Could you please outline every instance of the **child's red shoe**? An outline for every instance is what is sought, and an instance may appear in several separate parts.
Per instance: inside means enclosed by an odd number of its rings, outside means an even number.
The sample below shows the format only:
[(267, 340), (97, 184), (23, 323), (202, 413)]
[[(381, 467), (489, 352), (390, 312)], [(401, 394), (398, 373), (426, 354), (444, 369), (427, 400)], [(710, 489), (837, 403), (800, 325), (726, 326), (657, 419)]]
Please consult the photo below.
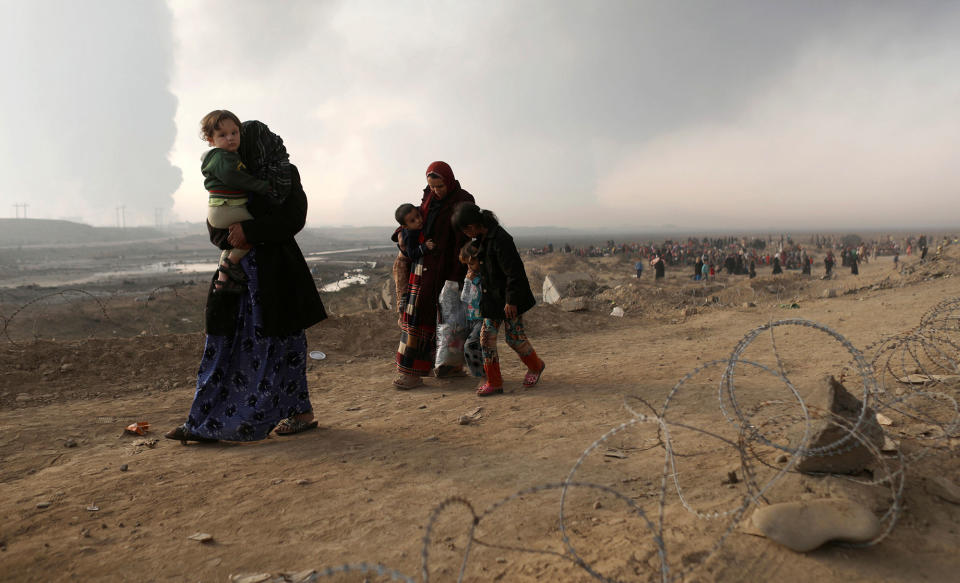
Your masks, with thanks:
[(480, 386), (477, 390), (477, 396), (489, 396), (495, 394), (502, 394), (503, 390), (502, 386), (498, 387), (491, 386), (488, 382)]

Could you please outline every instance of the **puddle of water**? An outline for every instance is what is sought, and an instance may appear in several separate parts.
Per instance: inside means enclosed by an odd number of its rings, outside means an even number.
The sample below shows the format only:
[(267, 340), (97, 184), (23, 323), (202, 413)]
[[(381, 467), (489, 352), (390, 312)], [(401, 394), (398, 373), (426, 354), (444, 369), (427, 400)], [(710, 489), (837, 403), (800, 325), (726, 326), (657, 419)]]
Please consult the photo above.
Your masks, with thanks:
[(361, 285), (366, 284), (369, 280), (369, 276), (361, 273), (358, 270), (352, 274), (348, 272), (343, 274), (343, 278), (335, 282), (325, 285), (320, 288), (320, 292), (335, 292), (346, 288), (352, 285)]
[(396, 245), (387, 245), (383, 246), (378, 246), (355, 248), (339, 250), (316, 252), (312, 252), (306, 255), (308, 262), (310, 257), (319, 257), (329, 255), (347, 253), (369, 251), (376, 251), (394, 248)]
[[(77, 277), (60, 277), (55, 274), (47, 274), (43, 276), (32, 276), (27, 274), (17, 277), (12, 281), (0, 283), (0, 289), (17, 287), (31, 283), (37, 283), (44, 286), (76, 286), (115, 279), (128, 278), (140, 276), (166, 274), (191, 274), (206, 273), (213, 274), (217, 268), (217, 262), (157, 262), (133, 268), (102, 271)], [(393, 246), (369, 247), (309, 253), (305, 258), (308, 263), (342, 264), (352, 266), (363, 265), (370, 269), (376, 267), (376, 262), (351, 260), (334, 260), (330, 256), (340, 254), (385, 249)], [(332, 292), (354, 285), (362, 285), (368, 281), (369, 277), (363, 274), (360, 268), (344, 274), (341, 280), (322, 286), (321, 291)]]

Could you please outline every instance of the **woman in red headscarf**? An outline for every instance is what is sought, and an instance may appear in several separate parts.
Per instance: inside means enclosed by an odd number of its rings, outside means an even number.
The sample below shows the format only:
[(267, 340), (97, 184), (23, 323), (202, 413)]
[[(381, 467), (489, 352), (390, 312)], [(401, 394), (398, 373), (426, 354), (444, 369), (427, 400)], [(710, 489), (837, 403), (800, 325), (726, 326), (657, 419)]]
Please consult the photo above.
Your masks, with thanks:
[[(427, 185), (424, 189), (420, 210), (423, 217), (423, 227), (420, 234), (421, 242), (432, 239), (435, 245), (434, 249), (411, 267), (405, 256), (399, 253), (393, 269), (398, 285), (398, 309), (400, 313), (401, 339), (396, 358), (399, 376), (393, 383), (397, 389), (409, 389), (422, 385), (422, 377), (430, 373), (434, 364), (439, 296), (446, 280), (453, 281), (462, 286), (466, 268), (459, 260), (459, 251), (468, 239), (463, 233), (453, 228), (451, 218), (454, 208), (462, 202), (475, 202), (473, 196), (461, 187), (448, 163), (437, 161), (429, 165), (426, 172)], [(439, 377), (457, 373), (440, 368), (437, 372)]]

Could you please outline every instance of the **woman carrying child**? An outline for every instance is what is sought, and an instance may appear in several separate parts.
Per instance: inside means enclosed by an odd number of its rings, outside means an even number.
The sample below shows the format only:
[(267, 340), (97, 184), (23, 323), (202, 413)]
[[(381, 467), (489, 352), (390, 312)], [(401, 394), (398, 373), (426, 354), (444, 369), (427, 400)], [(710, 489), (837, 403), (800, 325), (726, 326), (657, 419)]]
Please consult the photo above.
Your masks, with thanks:
[(529, 285), (522, 260), (512, 238), (500, 225), (495, 215), (490, 210), (482, 210), (474, 203), (462, 203), (455, 209), (451, 220), (455, 228), (469, 237), (478, 239), (478, 252), (476, 257), (479, 270), (481, 289), (480, 309), (483, 320), (480, 336), (486, 380), (476, 391), (480, 397), (504, 392), (496, 343), (501, 324), (505, 324), (507, 344), (516, 352), (528, 369), (522, 384), (523, 388), (530, 388), (538, 383), (546, 364), (539, 358), (525, 334), (521, 315), (535, 305), (535, 299)]
[[(436, 351), (439, 297), (446, 281), (462, 282), (466, 269), (459, 261), (459, 250), (468, 239), (453, 227), (450, 220), (454, 207), (461, 202), (474, 202), (474, 197), (460, 186), (448, 164), (439, 160), (429, 165), (426, 172), (427, 185), (424, 189), (420, 209), (422, 228), (418, 236), (421, 243), (432, 241), (434, 245), (430, 252), (422, 255), (419, 263), (413, 262), (402, 252), (398, 254), (394, 266), (394, 276), (397, 284), (398, 308), (400, 315), (401, 337), (396, 357), (398, 376), (393, 383), (395, 388), (405, 390), (423, 385), (422, 378), (433, 370)], [(443, 370), (442, 366), (437, 371), (438, 377), (455, 375), (463, 370)]]
[(241, 293), (217, 293), (212, 281), (206, 303), (206, 341), (199, 368), (195, 395), (185, 423), (166, 433), (164, 437), (182, 441), (252, 441), (264, 439), (275, 428), (278, 435), (288, 435), (317, 427), (306, 378), (307, 343), (304, 330), (327, 317), (308, 266), (294, 237), (304, 227), (308, 203), (296, 167), (291, 164), (282, 140), (260, 121), (246, 121), (241, 126), (238, 154), (247, 170), (256, 178), (268, 181), (282, 202), (277, 203), (255, 196), (246, 204), (252, 217), (221, 230), (207, 223), (211, 241), (222, 249), (250, 249), (238, 264), (247, 280)]

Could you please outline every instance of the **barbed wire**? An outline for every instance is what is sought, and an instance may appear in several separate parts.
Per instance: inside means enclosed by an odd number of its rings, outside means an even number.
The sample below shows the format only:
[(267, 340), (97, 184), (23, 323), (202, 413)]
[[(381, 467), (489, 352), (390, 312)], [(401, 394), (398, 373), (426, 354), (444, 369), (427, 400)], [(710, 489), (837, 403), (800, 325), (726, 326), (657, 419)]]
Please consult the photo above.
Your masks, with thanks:
[[(897, 336), (875, 343), (872, 361), (840, 333), (825, 325), (802, 319), (778, 320), (752, 329), (736, 344), (728, 358), (707, 362), (684, 375), (671, 389), (659, 409), (637, 395), (624, 396), (624, 407), (631, 417), (604, 433), (580, 454), (563, 481), (532, 486), (505, 497), (478, 514), (468, 499), (460, 497), (448, 498), (435, 507), (428, 520), (421, 553), (420, 581), (429, 582), (431, 536), (439, 516), (455, 506), (468, 509), (467, 544), (462, 556), (457, 581), (464, 579), (473, 545), (550, 556), (575, 566), (595, 579), (606, 582), (620, 581), (587, 559), (570, 535), (570, 491), (582, 489), (601, 492), (625, 504), (629, 512), (639, 517), (649, 537), (649, 544), (660, 565), (658, 577), (662, 583), (681, 581), (717, 553), (752, 508), (769, 504), (775, 488), (789, 475), (830, 476), (865, 486), (882, 488), (887, 507), (877, 510), (880, 532), (867, 542), (835, 543), (854, 548), (876, 545), (890, 535), (904, 510), (903, 499), (908, 465), (920, 458), (916, 453), (906, 456), (902, 446), (885, 452), (886, 440), (895, 436), (878, 424), (877, 412), (884, 411), (937, 427), (941, 438), (957, 435), (960, 424), (960, 408), (956, 398), (944, 392), (915, 389), (894, 397), (892, 385), (878, 382), (874, 369), (890, 371), (894, 364), (883, 359), (896, 352), (901, 358), (901, 368), (907, 355), (920, 361), (922, 354), (937, 354), (937, 358), (918, 364), (922, 370), (953, 365), (960, 352), (956, 343), (938, 338), (935, 346), (930, 345), (932, 323), (954, 322), (945, 312), (960, 311), (960, 299), (942, 302), (921, 319), (929, 327), (923, 332)], [(775, 331), (788, 327), (799, 327), (823, 334), (847, 351), (851, 362), (843, 367), (858, 379), (859, 408), (852, 417), (808, 404), (788, 374)], [(577, 478), (588, 459), (613, 438), (641, 426), (656, 429), (656, 440), (652, 446), (635, 448), (642, 453), (661, 449), (664, 459), (655, 511), (647, 511), (632, 498), (612, 487)], [(475, 535), (482, 522), (519, 497), (560, 489), (559, 532), (564, 551), (489, 543)], [(706, 449), (714, 458), (726, 451), (739, 460), (743, 491), (725, 508), (716, 506), (720, 497), (695, 504), (686, 494), (680, 460), (702, 454), (677, 451), (676, 432), (700, 436), (718, 444)], [(666, 515), (670, 497), (675, 496), (682, 509), (708, 524), (725, 521), (701, 559), (689, 567), (672, 560)], [(721, 426), (705, 428), (674, 414), (675, 403), (694, 379), (712, 370), (723, 371), (716, 386), (716, 409), (725, 421)], [(869, 477), (798, 470), (798, 466), (804, 458), (840, 456), (857, 450), (871, 460)], [(787, 399), (767, 399), (748, 408), (737, 396), (737, 383), (745, 370), (755, 370), (783, 386)], [(769, 335), (774, 364), (770, 366), (744, 357), (748, 347), (764, 334)], [(812, 443), (815, 421), (824, 425), (819, 437), (835, 435), (824, 443)], [(913, 387), (901, 376), (892, 375), (900, 391)], [(783, 435), (788, 429), (799, 427), (799, 437), (788, 441)], [(772, 452), (787, 458), (779, 465), (770, 462)], [(413, 580), (406, 575), (396, 574), (404, 580)], [(729, 430), (736, 431), (734, 436), (722, 433)]]
[[(40, 326), (39, 322), (42, 317), (54, 319), (56, 314), (53, 300), (62, 299), (66, 302), (76, 300), (78, 296), (93, 303), (95, 309), (103, 319), (97, 323), (114, 326), (124, 323), (133, 326), (145, 326), (155, 333), (161, 332), (156, 322), (151, 323), (142, 317), (126, 320), (115, 318), (112, 314), (117, 308), (111, 309), (110, 304), (119, 301), (131, 301), (143, 304), (135, 310), (142, 316), (150, 311), (154, 301), (169, 293), (174, 300), (184, 299), (178, 288), (195, 285), (191, 282), (182, 282), (178, 284), (172, 284), (155, 287), (147, 292), (140, 292), (135, 295), (123, 291), (108, 293), (96, 293), (80, 288), (64, 289), (42, 294), (20, 304), (8, 315), (0, 314), (0, 334), (11, 346), (20, 347), (25, 337), (35, 341), (44, 338), (38, 330)], [(21, 338), (15, 338), (15, 321), (23, 320), (30, 313), (34, 320), (33, 332), (26, 335), (20, 334)], [(56, 325), (48, 326), (48, 333), (57, 329)], [(85, 337), (92, 337), (97, 330), (91, 330)], [(71, 316), (75, 318), (76, 312), (71, 310)], [(127, 305), (126, 310), (132, 309)]]
[[(840, 333), (825, 325), (802, 319), (776, 320), (749, 330), (737, 343), (726, 358), (706, 362), (684, 375), (670, 390), (659, 408), (639, 396), (626, 395), (623, 404), (629, 418), (604, 433), (582, 452), (562, 481), (535, 485), (506, 496), (479, 512), (466, 497), (448, 497), (433, 508), (427, 520), (421, 548), (420, 582), (430, 581), (430, 550), (439, 518), (457, 509), (466, 510), (465, 543), (456, 581), (465, 579), (475, 546), (547, 556), (569, 563), (600, 582), (620, 582), (589, 559), (571, 535), (572, 492), (582, 490), (611, 496), (639, 518), (649, 539), (646, 547), (659, 559), (659, 580), (663, 583), (682, 581), (716, 554), (752, 508), (770, 504), (777, 486), (791, 475), (835, 476), (865, 486), (882, 488), (889, 503), (878, 517), (882, 530), (871, 541), (844, 544), (853, 548), (878, 544), (892, 532), (903, 511), (903, 497), (909, 465), (933, 453), (960, 430), (960, 407), (956, 393), (960, 383), (960, 297), (945, 299), (923, 314), (918, 327), (868, 345), (869, 359)], [(798, 327), (824, 336), (846, 351), (850, 359), (843, 369), (858, 380), (859, 409), (850, 417), (807, 403), (785, 365), (779, 330)], [(579, 478), (591, 457), (613, 438), (645, 426), (657, 432), (654, 444), (634, 449), (640, 453), (663, 452), (662, 467), (655, 508), (645, 510), (640, 503), (614, 487)], [(526, 496), (559, 490), (558, 528), (563, 551), (488, 542), (478, 537), (477, 529), (512, 503)], [(695, 501), (689, 494), (681, 464), (708, 453), (715, 460), (738, 460), (740, 494)], [(674, 560), (666, 513), (674, 496), (679, 507), (699, 520), (713, 537), (700, 559), (689, 566)], [(716, 412), (725, 423), (706, 426), (685, 416), (681, 401), (693, 383), (713, 370), (721, 373), (715, 386)], [(871, 477), (798, 470), (803, 459), (840, 456), (857, 450), (871, 460)], [(361, 562), (325, 568), (310, 575), (309, 581), (340, 574), (388, 576), (393, 580), (412, 582), (415, 578), (378, 562)], [(783, 395), (751, 405), (737, 394), (749, 370), (782, 387)], [(0, 319), (0, 333), (15, 345), (9, 331), (11, 322), (26, 310), (54, 296), (78, 293), (93, 300), (106, 320), (111, 320), (104, 301), (90, 292), (71, 288), (36, 297)], [(772, 366), (745, 357), (748, 349), (760, 338), (769, 337)], [(679, 436), (694, 435), (716, 444), (690, 453), (679, 448)], [(830, 430), (820, 430), (821, 441), (813, 443), (815, 421)], [(179, 298), (176, 288), (165, 286), (153, 289), (147, 298), (169, 289)], [(925, 445), (905, 454), (903, 442)], [(887, 439), (901, 442), (892, 451), (886, 451)], [(878, 425), (878, 414), (889, 417), (890, 425)], [(910, 433), (909, 428), (920, 425), (922, 431)], [(771, 463), (773, 454), (784, 460)]]

